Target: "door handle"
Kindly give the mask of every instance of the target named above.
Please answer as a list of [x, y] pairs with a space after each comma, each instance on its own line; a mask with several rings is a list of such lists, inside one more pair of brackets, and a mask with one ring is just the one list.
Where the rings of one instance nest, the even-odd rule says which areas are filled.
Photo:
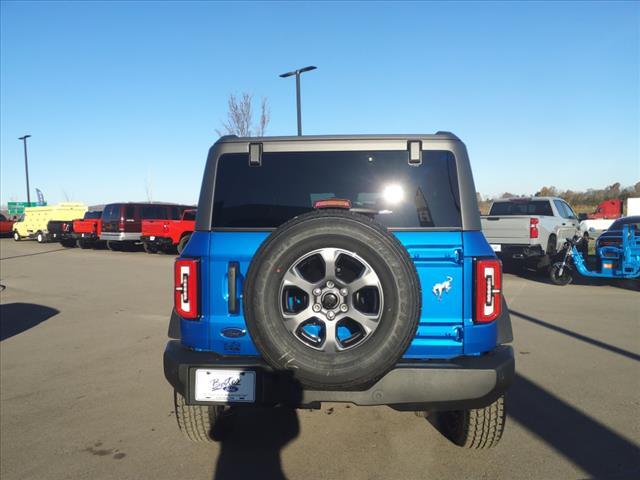
[[239, 266], [238, 262], [229, 262], [228, 267], [228, 313], [237, 314], [238, 312], [237, 283], [237, 279]]

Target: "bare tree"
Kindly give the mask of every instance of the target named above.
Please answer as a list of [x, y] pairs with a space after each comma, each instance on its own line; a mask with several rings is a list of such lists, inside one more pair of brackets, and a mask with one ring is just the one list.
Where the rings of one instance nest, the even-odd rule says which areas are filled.
[[239, 97], [232, 93], [228, 97], [228, 106], [227, 121], [222, 122], [223, 130], [216, 129], [217, 134], [221, 136], [228, 134], [237, 135], [243, 137], [251, 136], [254, 131], [257, 137], [264, 135], [270, 119], [270, 114], [267, 99], [263, 98], [261, 102], [260, 115], [259, 120], [252, 129], [253, 117], [253, 96], [245, 92]]
[[149, 168], [147, 176], [145, 180], [145, 191], [148, 203], [152, 203], [153, 199], [153, 183], [151, 175], [151, 169]]
[[262, 137], [260, 136], [264, 136], [267, 127], [270, 120], [270, 111], [267, 103], [267, 99], [263, 97], [261, 103], [261, 110], [260, 119], [259, 123], [256, 128], [256, 135]]
[[539, 197], [550, 196], [558, 196], [558, 191], [556, 187], [554, 186], [544, 186], [537, 192], [536, 192], [535, 196]]

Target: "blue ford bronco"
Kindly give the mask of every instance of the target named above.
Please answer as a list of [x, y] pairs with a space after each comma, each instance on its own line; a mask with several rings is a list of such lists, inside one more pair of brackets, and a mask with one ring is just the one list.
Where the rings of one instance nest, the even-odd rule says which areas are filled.
[[173, 388], [179, 428], [193, 441], [212, 441], [217, 421], [236, 406], [288, 406], [320, 409], [322, 402], [347, 402], [357, 405], [387, 405], [399, 411], [413, 411], [428, 418], [452, 443], [469, 448], [490, 448], [500, 440], [505, 422], [504, 395], [514, 376], [511, 322], [503, 295], [501, 265], [482, 233], [472, 173], [464, 144], [452, 133], [441, 132], [431, 135], [318, 136], [249, 138], [223, 137], [210, 148], [201, 189], [194, 234], [175, 264], [175, 301], [164, 358], [164, 374]]

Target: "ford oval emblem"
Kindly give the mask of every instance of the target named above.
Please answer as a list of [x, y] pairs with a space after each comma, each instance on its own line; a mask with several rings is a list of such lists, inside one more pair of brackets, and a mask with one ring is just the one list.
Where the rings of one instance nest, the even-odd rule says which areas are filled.
[[227, 338], [238, 338], [243, 336], [246, 334], [246, 330], [240, 328], [232, 327], [228, 327], [221, 330], [221, 335]]

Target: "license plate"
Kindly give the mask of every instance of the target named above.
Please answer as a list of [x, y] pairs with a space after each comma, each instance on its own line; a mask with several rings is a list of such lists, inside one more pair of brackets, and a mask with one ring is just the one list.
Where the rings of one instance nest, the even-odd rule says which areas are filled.
[[253, 371], [229, 370], [219, 369], [197, 369], [195, 376], [195, 401], [202, 401], [229, 402], [246, 402], [251, 403], [255, 401], [255, 387], [256, 373]]
[[154, 241], [155, 240], [155, 236], [150, 236], [149, 239], [150, 237], [150, 241]]
[[499, 244], [491, 244], [491, 248], [492, 248], [494, 252], [501, 252], [501, 245]]

